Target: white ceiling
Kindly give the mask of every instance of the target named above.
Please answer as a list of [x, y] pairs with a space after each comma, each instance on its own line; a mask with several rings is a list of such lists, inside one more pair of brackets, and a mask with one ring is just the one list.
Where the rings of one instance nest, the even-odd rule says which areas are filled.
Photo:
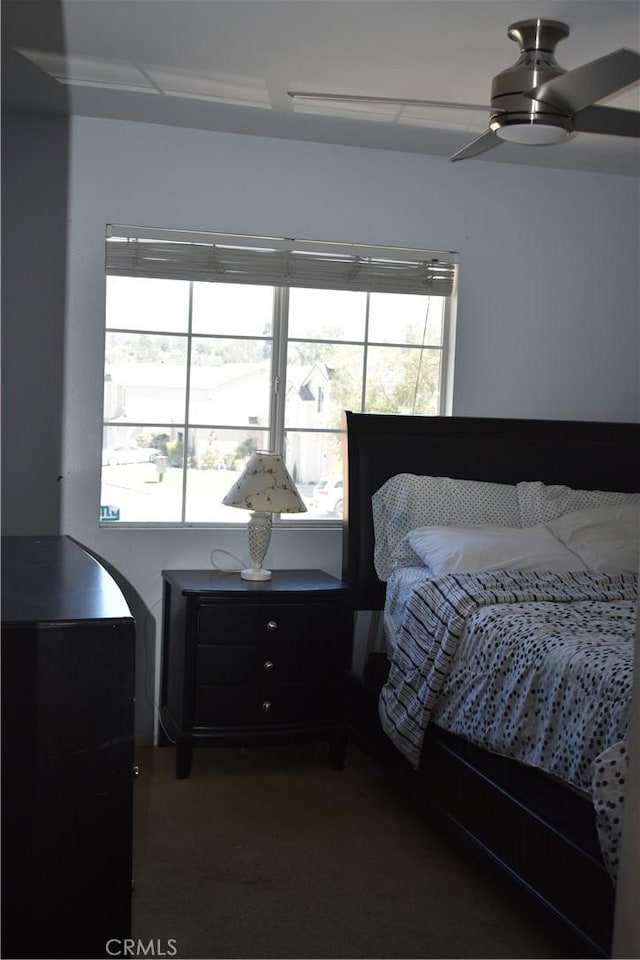
[[[571, 34], [557, 46], [557, 61], [568, 70], [622, 47], [640, 50], [640, 0], [312, 0], [2, 0], [3, 66], [3, 101], [27, 108], [62, 110], [85, 116], [117, 118], [245, 134], [378, 148], [448, 157], [487, 129], [488, 113], [447, 110], [361, 108], [295, 103], [286, 94], [291, 89], [481, 104], [488, 103], [492, 76], [516, 61], [519, 47], [506, 36], [509, 25], [517, 20], [541, 17], [567, 22]], [[580, 133], [560, 145], [528, 147], [505, 144], [467, 163], [512, 163], [640, 176], [640, 140]], [[606, 100], [607, 105], [640, 110], [640, 83]]]

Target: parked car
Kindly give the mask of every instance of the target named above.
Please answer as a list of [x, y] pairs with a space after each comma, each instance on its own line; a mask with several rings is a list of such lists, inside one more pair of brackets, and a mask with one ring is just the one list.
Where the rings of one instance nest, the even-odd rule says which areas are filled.
[[343, 505], [343, 478], [339, 474], [321, 479], [315, 487], [313, 494], [313, 506], [317, 511], [321, 513], [342, 515]]
[[112, 466], [116, 465], [149, 462], [153, 462], [157, 457], [161, 455], [161, 451], [155, 448], [147, 447], [140, 447], [134, 444], [120, 444], [102, 449], [102, 464]]

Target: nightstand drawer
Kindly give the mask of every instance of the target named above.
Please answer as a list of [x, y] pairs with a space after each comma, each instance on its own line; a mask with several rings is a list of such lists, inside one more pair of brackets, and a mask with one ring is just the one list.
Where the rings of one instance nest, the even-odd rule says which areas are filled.
[[268, 642], [260, 646], [230, 645], [198, 645], [196, 670], [199, 685], [204, 686], [215, 684], [269, 684], [309, 682], [315, 677], [324, 677], [337, 669], [336, 658], [331, 641], [326, 639], [288, 643]]
[[294, 640], [298, 638], [304, 642], [324, 636], [338, 622], [341, 610], [335, 604], [314, 604], [308, 602], [303, 604], [202, 604], [198, 614], [198, 643], [203, 644], [255, 644], [265, 640]]
[[290, 726], [312, 722], [317, 723], [330, 722], [335, 712], [335, 707], [327, 687], [298, 685], [268, 686], [257, 685], [240, 687], [228, 686], [213, 686], [199, 687], [196, 694], [195, 726], [255, 727], [283, 724]]

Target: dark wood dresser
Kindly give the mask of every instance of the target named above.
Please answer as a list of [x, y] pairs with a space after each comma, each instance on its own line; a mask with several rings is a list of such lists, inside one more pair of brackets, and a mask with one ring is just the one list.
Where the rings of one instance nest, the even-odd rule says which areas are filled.
[[130, 937], [132, 866], [132, 815], [135, 624], [121, 591], [104, 567], [71, 538], [55, 537], [2, 537], [2, 956], [9, 958], [93, 958], [111, 956], [106, 942]]
[[351, 662], [353, 614], [349, 588], [341, 581], [320, 570], [274, 571], [271, 580], [258, 582], [244, 580], [235, 572], [164, 570], [163, 646], [160, 744], [176, 743], [176, 777], [189, 777], [193, 746], [252, 745], [308, 739], [328, 739], [330, 763], [338, 769], [344, 765], [346, 746], [346, 726], [343, 705], [346, 677]]

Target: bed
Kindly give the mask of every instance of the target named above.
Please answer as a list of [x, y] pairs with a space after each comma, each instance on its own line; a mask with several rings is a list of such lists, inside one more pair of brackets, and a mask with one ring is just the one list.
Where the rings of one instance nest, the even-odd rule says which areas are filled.
[[[447, 417], [418, 417], [347, 413], [345, 429], [345, 509], [343, 578], [352, 586], [355, 610], [383, 620], [386, 650], [371, 653], [360, 673], [350, 678], [348, 703], [350, 733], [410, 795], [482, 853], [575, 934], [587, 956], [610, 956], [615, 894], [616, 838], [604, 844], [621, 809], [610, 810], [612, 791], [593, 761], [612, 764], [616, 794], [623, 792], [625, 711], [619, 704], [590, 742], [590, 754], [572, 767], [572, 744], [585, 735], [570, 700], [556, 708], [565, 711], [559, 729], [574, 723], [570, 741], [558, 744], [551, 770], [532, 757], [528, 733], [523, 754], [493, 745], [452, 720], [456, 712], [444, 703], [443, 685], [468, 704], [466, 681], [484, 667], [481, 661], [462, 664], [460, 649], [475, 651], [476, 634], [509, 636], [502, 614], [516, 615], [524, 600], [527, 616], [536, 607], [549, 622], [549, 612], [599, 611], [579, 655], [587, 658], [578, 671], [586, 678], [590, 662], [597, 661], [596, 681], [607, 672], [615, 687], [617, 670], [600, 662], [599, 633], [607, 633], [607, 656], [623, 649], [629, 690], [638, 570], [592, 569], [593, 561], [565, 569], [563, 547], [575, 559], [576, 542], [585, 545], [582, 514], [628, 516], [640, 490], [640, 427], [635, 424]], [[550, 531], [562, 554], [547, 565], [547, 540], [541, 547], [541, 566], [502, 573], [502, 554], [491, 545], [489, 570], [481, 567], [486, 557], [481, 548], [475, 573], [454, 565], [460, 555], [440, 536], [454, 527], [456, 550], [461, 532], [495, 529], [500, 546], [508, 529], [519, 542], [521, 527], [527, 538]], [[433, 642], [433, 591], [438, 591], [438, 620], [444, 602], [453, 611], [437, 647], [428, 649], [429, 669], [417, 660], [424, 624]], [[430, 503], [439, 495], [443, 509], [435, 513], [414, 508], [421, 496]], [[568, 626], [564, 632], [549, 626], [554, 647], [573, 640]], [[487, 514], [477, 508], [495, 493], [498, 499]], [[522, 714], [512, 713], [511, 727], [520, 730]], [[505, 700], [495, 689], [484, 700]], [[534, 637], [527, 618], [519, 629]], [[409, 702], [418, 687], [418, 710]], [[460, 620], [461, 601], [471, 612]], [[543, 643], [532, 644], [539, 656]], [[542, 754], [555, 753], [546, 743]]]

